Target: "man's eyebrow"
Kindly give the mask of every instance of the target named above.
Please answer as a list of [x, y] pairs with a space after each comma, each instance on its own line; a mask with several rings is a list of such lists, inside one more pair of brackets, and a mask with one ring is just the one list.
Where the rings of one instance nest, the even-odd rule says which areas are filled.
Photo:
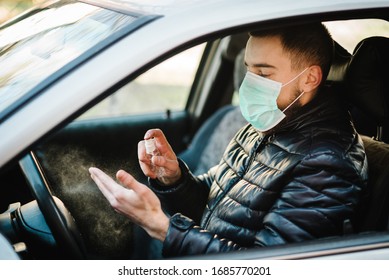
[[[259, 68], [273, 68], [275, 69], [276, 67], [272, 65], [265, 63], [256, 63], [251, 65], [250, 66], [250, 67]], [[244, 63], [247, 68], [249, 65], [248, 66], [247, 62]]]

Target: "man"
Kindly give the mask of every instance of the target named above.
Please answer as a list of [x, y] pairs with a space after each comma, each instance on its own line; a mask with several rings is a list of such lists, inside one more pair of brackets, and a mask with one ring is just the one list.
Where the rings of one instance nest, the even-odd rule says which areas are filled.
[[[362, 142], [353, 126], [348, 113], [338, 97], [322, 85], [328, 73], [331, 62], [333, 42], [325, 27], [319, 23], [251, 33], [246, 49], [245, 60], [248, 71], [239, 91], [241, 112], [249, 123], [238, 132], [227, 148], [220, 163], [203, 176], [194, 177], [182, 161], [177, 159], [161, 130], [155, 129], [149, 130], [145, 135], [145, 141], [154, 137], [160, 156], [147, 157], [144, 140], [140, 142], [138, 148], [139, 161], [144, 174], [150, 178], [150, 189], [122, 170], [116, 174], [124, 189], [96, 167], [90, 169], [91, 176], [114, 209], [141, 226], [153, 237], [163, 241], [163, 255], [168, 257], [184, 255], [223, 252], [258, 246], [268, 246], [343, 234], [345, 224], [354, 220], [355, 212], [367, 180], [367, 163]], [[164, 169], [158, 177], [155, 167]], [[161, 201], [165, 211], [173, 216], [167, 216], [161, 206]]]

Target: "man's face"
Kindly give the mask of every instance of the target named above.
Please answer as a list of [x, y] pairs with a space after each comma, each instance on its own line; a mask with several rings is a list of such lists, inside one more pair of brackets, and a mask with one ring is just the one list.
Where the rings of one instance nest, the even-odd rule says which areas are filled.
[[[283, 50], [280, 39], [279, 37], [273, 36], [271, 37], [258, 38], [256, 37], [250, 37], [246, 47], [245, 62], [247, 66], [247, 70], [257, 75], [285, 84], [297, 76], [301, 71], [292, 70], [290, 57]], [[297, 98], [301, 91], [298, 87], [298, 82], [301, 76], [282, 88], [277, 100], [278, 109], [283, 110]], [[298, 101], [293, 105], [297, 106]]]

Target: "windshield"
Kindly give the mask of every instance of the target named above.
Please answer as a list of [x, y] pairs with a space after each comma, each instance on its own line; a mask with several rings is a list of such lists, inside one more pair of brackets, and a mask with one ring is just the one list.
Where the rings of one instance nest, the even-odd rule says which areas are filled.
[[115, 35], [135, 21], [134, 17], [87, 4], [70, 1], [66, 1], [49, 6], [18, 21], [0, 30], [0, 122], [13, 106], [31, 95], [31, 91], [44, 81], [48, 82], [47, 79], [55, 79], [52, 74], [60, 70], [64, 71], [65, 66], [79, 58], [94, 47], [94, 53], [102, 47], [96, 49], [96, 45]]

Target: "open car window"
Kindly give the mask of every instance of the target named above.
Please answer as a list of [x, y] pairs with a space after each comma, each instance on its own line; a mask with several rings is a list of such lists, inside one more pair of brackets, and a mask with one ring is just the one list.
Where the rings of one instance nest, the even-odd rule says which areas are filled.
[[77, 120], [112, 117], [117, 116], [127, 116], [152, 113], [159, 113], [169, 111], [180, 111], [184, 110], [187, 103], [190, 91], [204, 50], [205, 44], [201, 44], [182, 52], [166, 60], [147, 71], [115, 92], [107, 98], [80, 116]]

